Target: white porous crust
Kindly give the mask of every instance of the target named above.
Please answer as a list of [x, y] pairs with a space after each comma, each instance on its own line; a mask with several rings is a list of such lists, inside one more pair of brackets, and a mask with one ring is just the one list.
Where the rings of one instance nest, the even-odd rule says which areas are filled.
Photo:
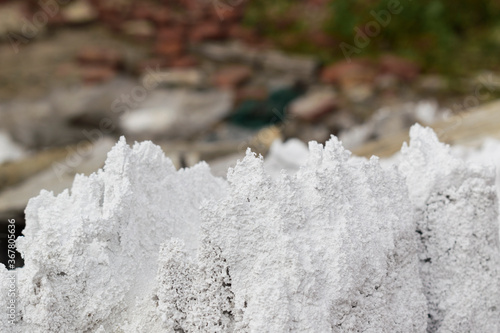
[[310, 154], [307, 164], [292, 178], [284, 173], [276, 181], [264, 172], [262, 159], [248, 151], [246, 158], [228, 173], [229, 195], [226, 199], [206, 205], [203, 215], [212, 243], [222, 249], [222, 255], [228, 262], [234, 296], [235, 316], [235, 332], [425, 332], [427, 310], [418, 271], [416, 248], [416, 236], [407, 191], [403, 180], [394, 169], [389, 172], [382, 170], [376, 158], [363, 163], [349, 163], [349, 152], [344, 150], [336, 138], [332, 137], [324, 148], [316, 143], [309, 144]]
[[17, 242], [25, 261], [25, 267], [19, 270], [19, 307], [22, 313], [25, 332], [93, 332], [101, 326], [106, 332], [135, 331], [147, 331], [148, 324], [153, 330], [161, 324], [154, 315], [152, 294], [157, 270], [157, 259], [161, 244], [173, 236], [183, 239], [188, 245], [188, 251], [193, 254], [197, 248], [200, 218], [199, 207], [203, 200], [220, 198], [225, 192], [225, 182], [212, 176], [207, 165], [203, 163], [189, 169], [176, 171], [169, 159], [165, 157], [161, 149], [150, 142], [135, 144], [131, 149], [122, 138], [108, 155], [104, 169], [88, 177], [77, 176], [71, 189], [56, 197], [45, 191], [30, 201], [26, 210], [27, 224], [23, 236]]
[[104, 169], [88, 177], [76, 176], [72, 189], [57, 196], [45, 191], [30, 201], [26, 211], [26, 229], [17, 243], [26, 265], [16, 271], [17, 325], [9, 326], [7, 314], [10, 273], [0, 264], [0, 332], [31, 333], [53, 332], [118, 333], [154, 332], [183, 333], [339, 332], [398, 333], [499, 332], [500, 315], [498, 209], [493, 169], [470, 165], [450, 155], [449, 148], [439, 142], [431, 130], [416, 126], [411, 129], [411, 145], [403, 147], [398, 167], [382, 169], [377, 159], [353, 159], [334, 136], [324, 146], [311, 142], [306, 163], [294, 175], [283, 172], [274, 177], [266, 172], [262, 159], [249, 152], [228, 174], [228, 182], [212, 176], [205, 163], [177, 172], [158, 146], [146, 142], [129, 147], [122, 138], [108, 155]]
[[452, 157], [448, 146], [440, 143], [431, 129], [415, 125], [410, 132], [410, 147], [403, 147], [399, 168], [406, 177], [409, 193], [414, 207], [417, 230], [420, 237], [419, 248], [420, 270], [429, 309], [428, 322], [428, 332], [499, 332], [500, 326], [499, 260], [498, 218], [494, 170], [490, 168], [468, 165], [460, 159]]

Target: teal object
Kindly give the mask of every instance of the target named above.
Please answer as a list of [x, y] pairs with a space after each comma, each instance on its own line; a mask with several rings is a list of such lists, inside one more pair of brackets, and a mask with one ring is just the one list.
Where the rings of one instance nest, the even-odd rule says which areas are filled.
[[287, 108], [289, 104], [303, 93], [303, 89], [297, 87], [292, 88], [279, 89], [271, 93], [267, 100], [263, 101], [251, 100], [246, 100], [241, 103], [230, 118], [230, 120], [233, 124], [248, 128], [256, 129], [270, 125], [280, 123], [286, 119], [287, 113]]

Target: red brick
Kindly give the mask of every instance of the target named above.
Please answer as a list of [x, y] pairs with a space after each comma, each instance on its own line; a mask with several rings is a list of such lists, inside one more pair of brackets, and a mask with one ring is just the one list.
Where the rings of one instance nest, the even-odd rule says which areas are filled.
[[151, 68], [151, 69], [162, 68], [167, 68], [168, 66], [168, 62], [166, 58], [149, 58], [151, 59], [147, 59], [141, 60], [138, 64], [137, 62], [136, 69], [138, 74], [143, 74], [146, 69]]
[[113, 49], [109, 49], [96, 47], [85, 47], [80, 50], [77, 55], [77, 61], [83, 65], [89, 65], [87, 64], [95, 65], [99, 65], [112, 68], [117, 68], [121, 66], [123, 62], [123, 58], [121, 54], [117, 51]]
[[186, 29], [179, 25], [175, 25], [177, 26], [159, 28], [156, 33], [156, 37], [157, 41], [166, 42], [170, 42], [175, 41], [177, 42], [186, 40]]
[[341, 61], [333, 64], [324, 68], [321, 72], [321, 82], [329, 84], [338, 84], [346, 80], [350, 80], [354, 78], [358, 78], [361, 80], [366, 80], [370, 81], [375, 77], [376, 71], [374, 65], [370, 61], [363, 59], [356, 59], [358, 60], [346, 61]]
[[86, 84], [90, 84], [101, 83], [107, 81], [111, 79], [116, 75], [116, 71], [112, 68], [101, 66], [83, 66], [80, 73], [82, 81]]
[[184, 42], [180, 41], [171, 41], [167, 42], [157, 42], [155, 46], [154, 50], [157, 55], [168, 57], [168, 58], [177, 57], [185, 53], [185, 46]]
[[229, 66], [224, 68], [217, 72], [213, 78], [213, 82], [216, 86], [224, 88], [235, 88], [239, 86], [248, 80], [252, 75], [252, 69], [246, 66], [240, 65], [236, 65], [234, 66]]
[[244, 27], [241, 24], [237, 23], [229, 26], [228, 30], [228, 34], [230, 38], [238, 39], [239, 40], [249, 43], [254, 43], [258, 41], [259, 37], [256, 32], [248, 28]]
[[420, 69], [418, 65], [410, 60], [393, 55], [385, 55], [380, 58], [380, 71], [385, 74], [392, 74], [403, 80], [410, 81], [414, 79], [419, 75]]
[[194, 26], [190, 33], [190, 40], [196, 42], [208, 40], [221, 40], [226, 37], [226, 33], [218, 21], [205, 21]]
[[187, 55], [172, 60], [169, 64], [170, 67], [177, 68], [189, 68], [196, 67], [199, 63], [198, 59], [192, 56], [188, 55]]

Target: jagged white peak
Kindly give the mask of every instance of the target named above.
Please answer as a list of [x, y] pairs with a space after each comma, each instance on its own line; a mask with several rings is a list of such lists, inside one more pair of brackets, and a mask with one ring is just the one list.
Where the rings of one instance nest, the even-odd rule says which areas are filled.
[[500, 332], [499, 252], [497, 199], [494, 186], [495, 182], [494, 169], [469, 165], [457, 158], [451, 156], [449, 147], [439, 142], [437, 137], [431, 129], [415, 125], [410, 132], [410, 145], [403, 147], [399, 168], [405, 176], [415, 212], [417, 231], [420, 235], [420, 246], [419, 251], [421, 276], [423, 281], [429, 309], [428, 332]]
[[[451, 156], [448, 147], [440, 143], [431, 130], [416, 126], [411, 129], [411, 144], [404, 147], [398, 168], [381, 169], [377, 159], [353, 159], [334, 136], [323, 146], [311, 142], [306, 163], [293, 175], [283, 172], [275, 178], [267, 173], [262, 160], [250, 152], [228, 175], [228, 182], [212, 177], [206, 163], [177, 172], [158, 146], [146, 142], [129, 147], [122, 138], [109, 154], [104, 170], [88, 177], [77, 176], [71, 190], [56, 196], [44, 191], [30, 202], [26, 210], [27, 227], [17, 244], [25, 260], [25, 267], [17, 270], [17, 307], [21, 321], [15, 328], [21, 333], [54, 332], [176, 332], [193, 333], [294, 332], [498, 332], [500, 328], [499, 241], [497, 202], [492, 169], [469, 165]], [[0, 264], [0, 305], [6, 309], [9, 273]], [[4, 316], [0, 316], [0, 331], [11, 332]]]
[[155, 312], [147, 306], [153, 306], [152, 295], [157, 268], [157, 261], [160, 245], [173, 236], [183, 239], [188, 244], [187, 251], [192, 254], [197, 249], [200, 217], [198, 208], [203, 200], [220, 198], [225, 193], [226, 183], [212, 176], [207, 165], [203, 163], [189, 169], [176, 171], [169, 159], [165, 157], [161, 149], [150, 142], [135, 144], [131, 149], [122, 137], [109, 154], [104, 169], [88, 177], [76, 176], [72, 189], [57, 196], [45, 191], [30, 201], [26, 210], [26, 226], [23, 237], [18, 240], [18, 246], [25, 260], [25, 267], [18, 271], [19, 305], [27, 332], [93, 332], [101, 326], [101, 331], [112, 332], [123, 326], [123, 331], [137, 331], [133, 321], [141, 322], [140, 330], [158, 327], [155, 317], [148, 319], [147, 314]]
[[264, 171], [262, 158], [258, 158], [248, 151], [244, 160], [228, 173], [229, 195], [224, 199], [205, 206], [203, 228], [215, 246], [220, 247], [229, 267], [234, 303], [235, 332], [425, 332], [427, 310], [418, 271], [416, 251], [416, 235], [406, 188], [403, 180], [395, 170], [383, 171], [376, 158], [366, 162], [349, 163], [349, 152], [344, 150], [336, 138], [332, 137], [324, 148], [316, 143], [311, 143], [309, 160], [294, 177], [284, 174], [275, 181]]

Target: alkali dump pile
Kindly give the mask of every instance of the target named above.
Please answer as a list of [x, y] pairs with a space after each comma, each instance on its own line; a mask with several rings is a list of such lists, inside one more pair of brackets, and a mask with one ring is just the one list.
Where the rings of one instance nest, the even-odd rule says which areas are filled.
[[[381, 168], [376, 158], [366, 161], [353, 159], [334, 136], [324, 147], [311, 142], [307, 162], [296, 174], [271, 177], [265, 170], [262, 159], [250, 153], [228, 173], [228, 182], [212, 177], [206, 164], [177, 172], [159, 148], [148, 142], [128, 147], [122, 139], [109, 154], [105, 169], [89, 177], [78, 176], [71, 190], [56, 197], [46, 192], [31, 200], [26, 210], [27, 226], [18, 244], [26, 265], [18, 271], [18, 332], [394, 332], [498, 332], [500, 318], [498, 226], [494, 174], [491, 169], [469, 165], [451, 156], [447, 146], [440, 144], [432, 131], [417, 126], [412, 129], [410, 146], [404, 148], [400, 165], [388, 170]], [[6, 269], [0, 268], [1, 292], [7, 293]], [[13, 331], [1, 316], [2, 333]], [[6, 297], [0, 297], [0, 306], [6, 309]]]

